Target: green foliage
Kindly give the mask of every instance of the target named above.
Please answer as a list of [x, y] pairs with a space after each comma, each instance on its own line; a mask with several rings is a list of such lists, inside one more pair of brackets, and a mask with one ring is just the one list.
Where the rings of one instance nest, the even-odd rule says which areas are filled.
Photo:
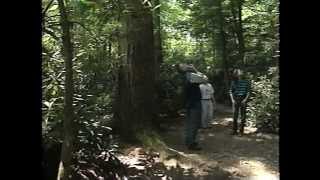
[[181, 3], [177, 1], [162, 1], [161, 4], [162, 6], [160, 15], [161, 19], [162, 33], [164, 54], [166, 61], [170, 62], [174, 61], [175, 62], [179, 62], [179, 60], [183, 60], [187, 56], [191, 56], [196, 52], [195, 45], [196, 43], [194, 38], [190, 36], [190, 24], [191, 14], [190, 10], [185, 10], [181, 7]]
[[[116, 149], [115, 142], [111, 138], [112, 132], [109, 126], [113, 119], [112, 106], [118, 82], [118, 73], [120, 61], [119, 54], [119, 48], [120, 8], [123, 4], [118, 0], [69, 0], [66, 4], [71, 25], [72, 39], [74, 50], [73, 68], [74, 72], [74, 103], [76, 120], [80, 128], [77, 145], [79, 150], [76, 155], [78, 171], [78, 179], [95, 179], [88, 169], [94, 169], [96, 175], [108, 178], [115, 179], [116, 174], [120, 175], [122, 166], [112, 153]], [[161, 71], [158, 92], [159, 115], [166, 114], [170, 116], [177, 116], [179, 111], [184, 108], [183, 84], [181, 76], [173, 66], [178, 63], [192, 63], [202, 72], [208, 76], [215, 89], [216, 100], [227, 103], [228, 99], [223, 72], [223, 63], [217, 52], [219, 45], [215, 40], [218, 28], [217, 23], [217, 8], [212, 0], [161, 0], [160, 16], [161, 20], [161, 31], [164, 61], [161, 65]], [[240, 61], [238, 55], [238, 44], [230, 0], [222, 2], [223, 21], [226, 38], [226, 49], [229, 68], [244, 67], [252, 79], [253, 92], [248, 107], [248, 119], [254, 123], [260, 131], [279, 132], [279, 99], [278, 68], [269, 68], [277, 65], [277, 60], [274, 56], [278, 46], [277, 27], [278, 19], [277, 0], [261, 1], [251, 0], [243, 1], [242, 14], [245, 48], [245, 62]], [[61, 32], [57, 2], [53, 1], [43, 17], [42, 55], [43, 59], [42, 67], [43, 97], [42, 95], [43, 133], [44, 145], [48, 148], [53, 144], [60, 144], [62, 139], [62, 127], [63, 115], [65, 67], [61, 52]], [[163, 147], [161, 139], [155, 132], [149, 131], [137, 132], [137, 139], [146, 147]], [[44, 9], [48, 6], [49, 0], [44, 0], [42, 4]], [[114, 167], [120, 167], [117, 171]], [[106, 160], [102, 158], [110, 158]]]
[[[77, 117], [84, 116], [90, 118], [98, 114], [105, 115], [106, 112], [110, 114], [111, 97], [116, 83], [118, 63], [117, 61], [118, 57], [116, 37], [115, 33], [118, 27], [118, 23], [115, 16], [109, 17], [117, 13], [116, 1], [95, 2], [91, 1], [82, 1], [74, 0], [68, 2], [67, 6], [72, 27], [72, 39], [75, 52], [75, 58], [73, 62], [75, 94], [74, 97], [74, 104]], [[55, 0], [45, 15], [43, 29], [45, 29], [42, 39], [43, 53], [43, 62], [42, 66], [43, 72], [43, 110], [43, 127], [44, 133], [46, 133], [62, 122], [63, 116], [64, 84], [64, 78], [65, 74], [64, 67], [64, 62], [61, 56], [61, 42], [60, 38], [61, 34], [57, 6]], [[43, 3], [44, 8], [48, 5], [48, 0]], [[79, 112], [87, 109], [86, 113]], [[96, 119], [101, 119], [101, 116]]]
[[139, 131], [136, 136], [139, 141], [140, 142], [141, 142], [144, 147], [149, 148], [153, 148], [159, 150], [159, 148], [163, 148], [165, 145], [163, 141], [159, 135], [155, 132], [150, 130], [142, 130], [144, 131]]
[[184, 103], [183, 105], [184, 100], [183, 87], [183, 79], [174, 66], [174, 64], [166, 64], [166, 63], [161, 65], [160, 81], [159, 83], [158, 92], [159, 100], [158, 98], [159, 109], [159, 113], [161, 114], [165, 114], [169, 116], [177, 116], [177, 112], [181, 109], [184, 108]]
[[258, 80], [252, 80], [252, 91], [251, 100], [248, 104], [248, 119], [256, 124], [259, 131], [268, 132], [274, 132], [278, 133], [279, 129], [279, 79], [278, 68], [270, 68], [268, 75], [258, 77]]

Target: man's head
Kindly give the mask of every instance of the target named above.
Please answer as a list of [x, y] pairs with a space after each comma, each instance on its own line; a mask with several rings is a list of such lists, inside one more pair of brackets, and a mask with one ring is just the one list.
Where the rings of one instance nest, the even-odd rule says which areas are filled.
[[197, 71], [193, 65], [194, 64], [177, 64], [175, 65], [178, 71], [178, 72], [182, 73], [189, 72], [197, 72]]
[[235, 69], [233, 73], [233, 74], [236, 80], [237, 79], [242, 79], [243, 78], [243, 74], [244, 74], [242, 70], [238, 69]]

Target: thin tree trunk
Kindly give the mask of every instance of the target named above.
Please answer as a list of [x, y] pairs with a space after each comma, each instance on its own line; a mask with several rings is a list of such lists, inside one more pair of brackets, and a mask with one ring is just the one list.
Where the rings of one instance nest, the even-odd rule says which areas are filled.
[[232, 0], [231, 3], [231, 8], [235, 24], [236, 33], [238, 41], [238, 54], [239, 59], [243, 66], [246, 66], [246, 63], [244, 58], [245, 56], [245, 48], [243, 32], [242, 17], [242, 9], [243, 1], [241, 0]]
[[[159, 109], [159, 101], [160, 103], [159, 91], [156, 90], [158, 90], [160, 89], [160, 66], [163, 61], [162, 47], [161, 30], [160, 11], [160, 1], [158, 0], [153, 0], [153, 6], [156, 7], [157, 7], [154, 11], [153, 15], [154, 29], [154, 44], [155, 52], [154, 50], [155, 64], [154, 70], [155, 75], [156, 91], [156, 102], [158, 103], [155, 103], [155, 114], [158, 115]], [[155, 122], [157, 126], [160, 123], [156, 122]]]
[[243, 63], [244, 66], [246, 66], [245, 57], [245, 45], [243, 33], [242, 16], [242, 10], [243, 0], [239, 0], [238, 7], [238, 20], [239, 24], [238, 31], [239, 47], [239, 53], [240, 59]]
[[279, 2], [277, 3], [278, 5], [276, 16], [278, 17], [276, 17], [275, 28], [276, 28], [275, 39], [276, 39], [275, 46], [274, 58], [275, 58], [277, 62], [277, 64], [279, 59], [280, 53], [279, 44], [280, 38], [280, 34], [279, 29], [280, 25], [279, 20]]
[[160, 16], [160, 4], [159, 0], [154, 0], [154, 6], [157, 7], [154, 12], [154, 32], [155, 36], [154, 40], [155, 48], [155, 78], [157, 82], [159, 79], [160, 69], [160, 65], [163, 61], [162, 48], [161, 29]]
[[69, 177], [72, 173], [71, 164], [72, 166], [72, 158], [74, 150], [74, 146], [76, 134], [76, 128], [74, 120], [73, 95], [74, 91], [73, 82], [72, 61], [73, 57], [73, 47], [71, 42], [70, 25], [68, 21], [67, 13], [65, 7], [63, 0], [58, 0], [59, 9], [61, 17], [62, 39], [63, 46], [62, 49], [65, 65], [66, 76], [65, 81], [65, 86], [64, 109], [64, 120], [63, 124], [64, 136], [64, 140], [62, 146], [61, 159], [58, 176], [57, 180], [63, 180], [70, 179]]
[[224, 30], [224, 20], [225, 22], [222, 6], [222, 0], [217, 0], [216, 3], [217, 9], [217, 13], [218, 29], [217, 42], [219, 50], [218, 51], [220, 55], [223, 64], [224, 72], [224, 77], [226, 85], [226, 88], [228, 88], [230, 83], [229, 70], [229, 66], [227, 56], [226, 48], [227, 44], [226, 37]]
[[108, 43], [108, 57], [111, 58], [112, 54], [112, 40], [111, 37]]

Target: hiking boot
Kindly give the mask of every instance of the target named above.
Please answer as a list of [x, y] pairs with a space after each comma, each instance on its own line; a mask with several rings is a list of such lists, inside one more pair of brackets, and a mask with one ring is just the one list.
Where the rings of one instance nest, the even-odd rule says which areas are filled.
[[194, 151], [199, 151], [203, 149], [200, 147], [199, 147], [198, 143], [195, 143], [191, 144], [189, 147], [188, 145], [188, 149]]
[[188, 149], [192, 151], [200, 151], [203, 149], [201, 147], [197, 146], [189, 146]]
[[242, 130], [240, 130], [240, 134], [238, 135], [243, 136], [244, 135], [244, 131]]
[[236, 131], [234, 131], [230, 134], [233, 135], [238, 135], [238, 132]]

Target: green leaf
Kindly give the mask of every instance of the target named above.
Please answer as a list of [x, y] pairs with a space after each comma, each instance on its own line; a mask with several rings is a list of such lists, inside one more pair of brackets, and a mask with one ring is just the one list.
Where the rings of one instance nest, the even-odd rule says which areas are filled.
[[46, 102], [42, 103], [49, 108], [47, 109], [50, 109], [52, 107], [53, 103], [53, 102], [44, 101]]
[[50, 103], [46, 101], [45, 100], [44, 105], [45, 105], [49, 108], [50, 107]]

